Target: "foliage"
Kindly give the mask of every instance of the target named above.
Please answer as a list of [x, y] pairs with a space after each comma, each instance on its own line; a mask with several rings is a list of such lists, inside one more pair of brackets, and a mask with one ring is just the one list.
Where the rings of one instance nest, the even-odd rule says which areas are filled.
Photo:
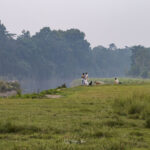
[[110, 77], [121, 76], [125, 76], [125, 75], [128, 71], [130, 67], [131, 63], [131, 59], [130, 58], [132, 54], [130, 49], [121, 49], [111, 50], [115, 48], [108, 48], [108, 49], [101, 46], [99, 46], [94, 48], [93, 47], [92, 56], [93, 56], [94, 68], [95, 71], [92, 72], [94, 72], [93, 76], [104, 77]]
[[67, 88], [66, 84], [65, 83], [63, 84], [62, 85], [57, 87], [58, 89], [63, 88]]
[[21, 93], [21, 89], [20, 85], [18, 81], [0, 81], [0, 92], [2, 92], [13, 91], [13, 90]]
[[131, 61], [132, 59], [131, 68], [128, 74], [134, 77], [136, 77], [149, 78], [150, 76], [150, 58], [149, 60], [150, 56], [150, 48], [146, 48], [142, 46], [136, 46], [132, 47], [132, 54]]

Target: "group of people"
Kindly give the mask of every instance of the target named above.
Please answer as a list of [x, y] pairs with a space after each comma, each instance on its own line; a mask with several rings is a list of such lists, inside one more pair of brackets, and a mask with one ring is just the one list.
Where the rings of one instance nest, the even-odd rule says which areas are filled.
[[88, 82], [88, 73], [86, 72], [87, 73], [83, 73], [81, 77], [82, 81], [82, 85], [92, 85], [92, 81], [90, 82]]
[[[92, 81], [88, 82], [88, 73], [86, 72], [87, 73], [83, 73], [81, 77], [82, 81], [82, 85], [88, 85], [86, 86], [91, 85], [92, 85]], [[117, 84], [122, 84], [122, 82], [120, 82], [118, 78], [115, 78], [115, 79], [114, 83]], [[101, 81], [96, 81], [94, 82], [96, 85], [100, 85], [101, 83], [101, 85], [105, 83]]]

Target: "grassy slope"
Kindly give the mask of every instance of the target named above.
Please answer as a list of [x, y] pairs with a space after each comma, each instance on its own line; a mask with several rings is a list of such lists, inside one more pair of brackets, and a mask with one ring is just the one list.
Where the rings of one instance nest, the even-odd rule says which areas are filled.
[[[123, 83], [124, 84], [137, 84], [135, 85], [140, 84], [150, 84], [150, 79], [135, 78], [119, 78], [119, 81]], [[106, 84], [113, 84], [114, 82], [114, 78], [90, 78], [89, 81], [93, 81], [94, 84], [94, 81], [102, 81]], [[72, 80], [71, 87], [73, 87], [81, 85], [81, 79], [77, 79], [73, 81]]]
[[149, 83], [144, 85], [121, 85], [117, 86], [113, 85], [96, 86], [90, 87], [77, 87], [63, 90], [66, 96], [62, 98], [58, 99], [0, 99], [0, 149], [3, 150], [11, 149], [18, 150], [22, 149], [37, 150], [44, 150], [48, 149], [57, 150], [79, 150], [83, 149], [88, 150], [123, 150], [127, 149], [140, 150], [146, 150], [150, 149], [150, 128], [146, 127], [146, 121], [150, 114], [150, 87]]

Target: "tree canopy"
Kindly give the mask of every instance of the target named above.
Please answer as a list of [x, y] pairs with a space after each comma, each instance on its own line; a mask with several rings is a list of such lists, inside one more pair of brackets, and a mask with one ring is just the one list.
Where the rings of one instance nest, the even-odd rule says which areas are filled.
[[132, 59], [131, 68], [129, 72], [129, 75], [136, 77], [149, 78], [150, 76], [150, 48], [146, 48], [142, 46], [138, 45], [140, 46], [136, 46], [132, 47], [132, 54], [131, 61]]

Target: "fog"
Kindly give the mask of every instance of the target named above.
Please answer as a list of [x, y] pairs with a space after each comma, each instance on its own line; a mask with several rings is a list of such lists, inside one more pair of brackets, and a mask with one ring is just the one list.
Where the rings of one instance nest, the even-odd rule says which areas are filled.
[[85, 32], [86, 36], [92, 47], [97, 45], [101, 45], [108, 46], [111, 42], [116, 43], [117, 46], [122, 47], [126, 45], [131, 46], [140, 44], [146, 46], [150, 46], [150, 37], [149, 39], [150, 29], [149, 30], [150, 22], [149, 18], [150, 10], [150, 0], [12, 0], [0, 0], [0, 19], [5, 25], [9, 31], [15, 33], [20, 34], [23, 29], [28, 30], [33, 34], [38, 31], [44, 26], [48, 26], [52, 29], [60, 29], [64, 30], [72, 28], [77, 28]]

